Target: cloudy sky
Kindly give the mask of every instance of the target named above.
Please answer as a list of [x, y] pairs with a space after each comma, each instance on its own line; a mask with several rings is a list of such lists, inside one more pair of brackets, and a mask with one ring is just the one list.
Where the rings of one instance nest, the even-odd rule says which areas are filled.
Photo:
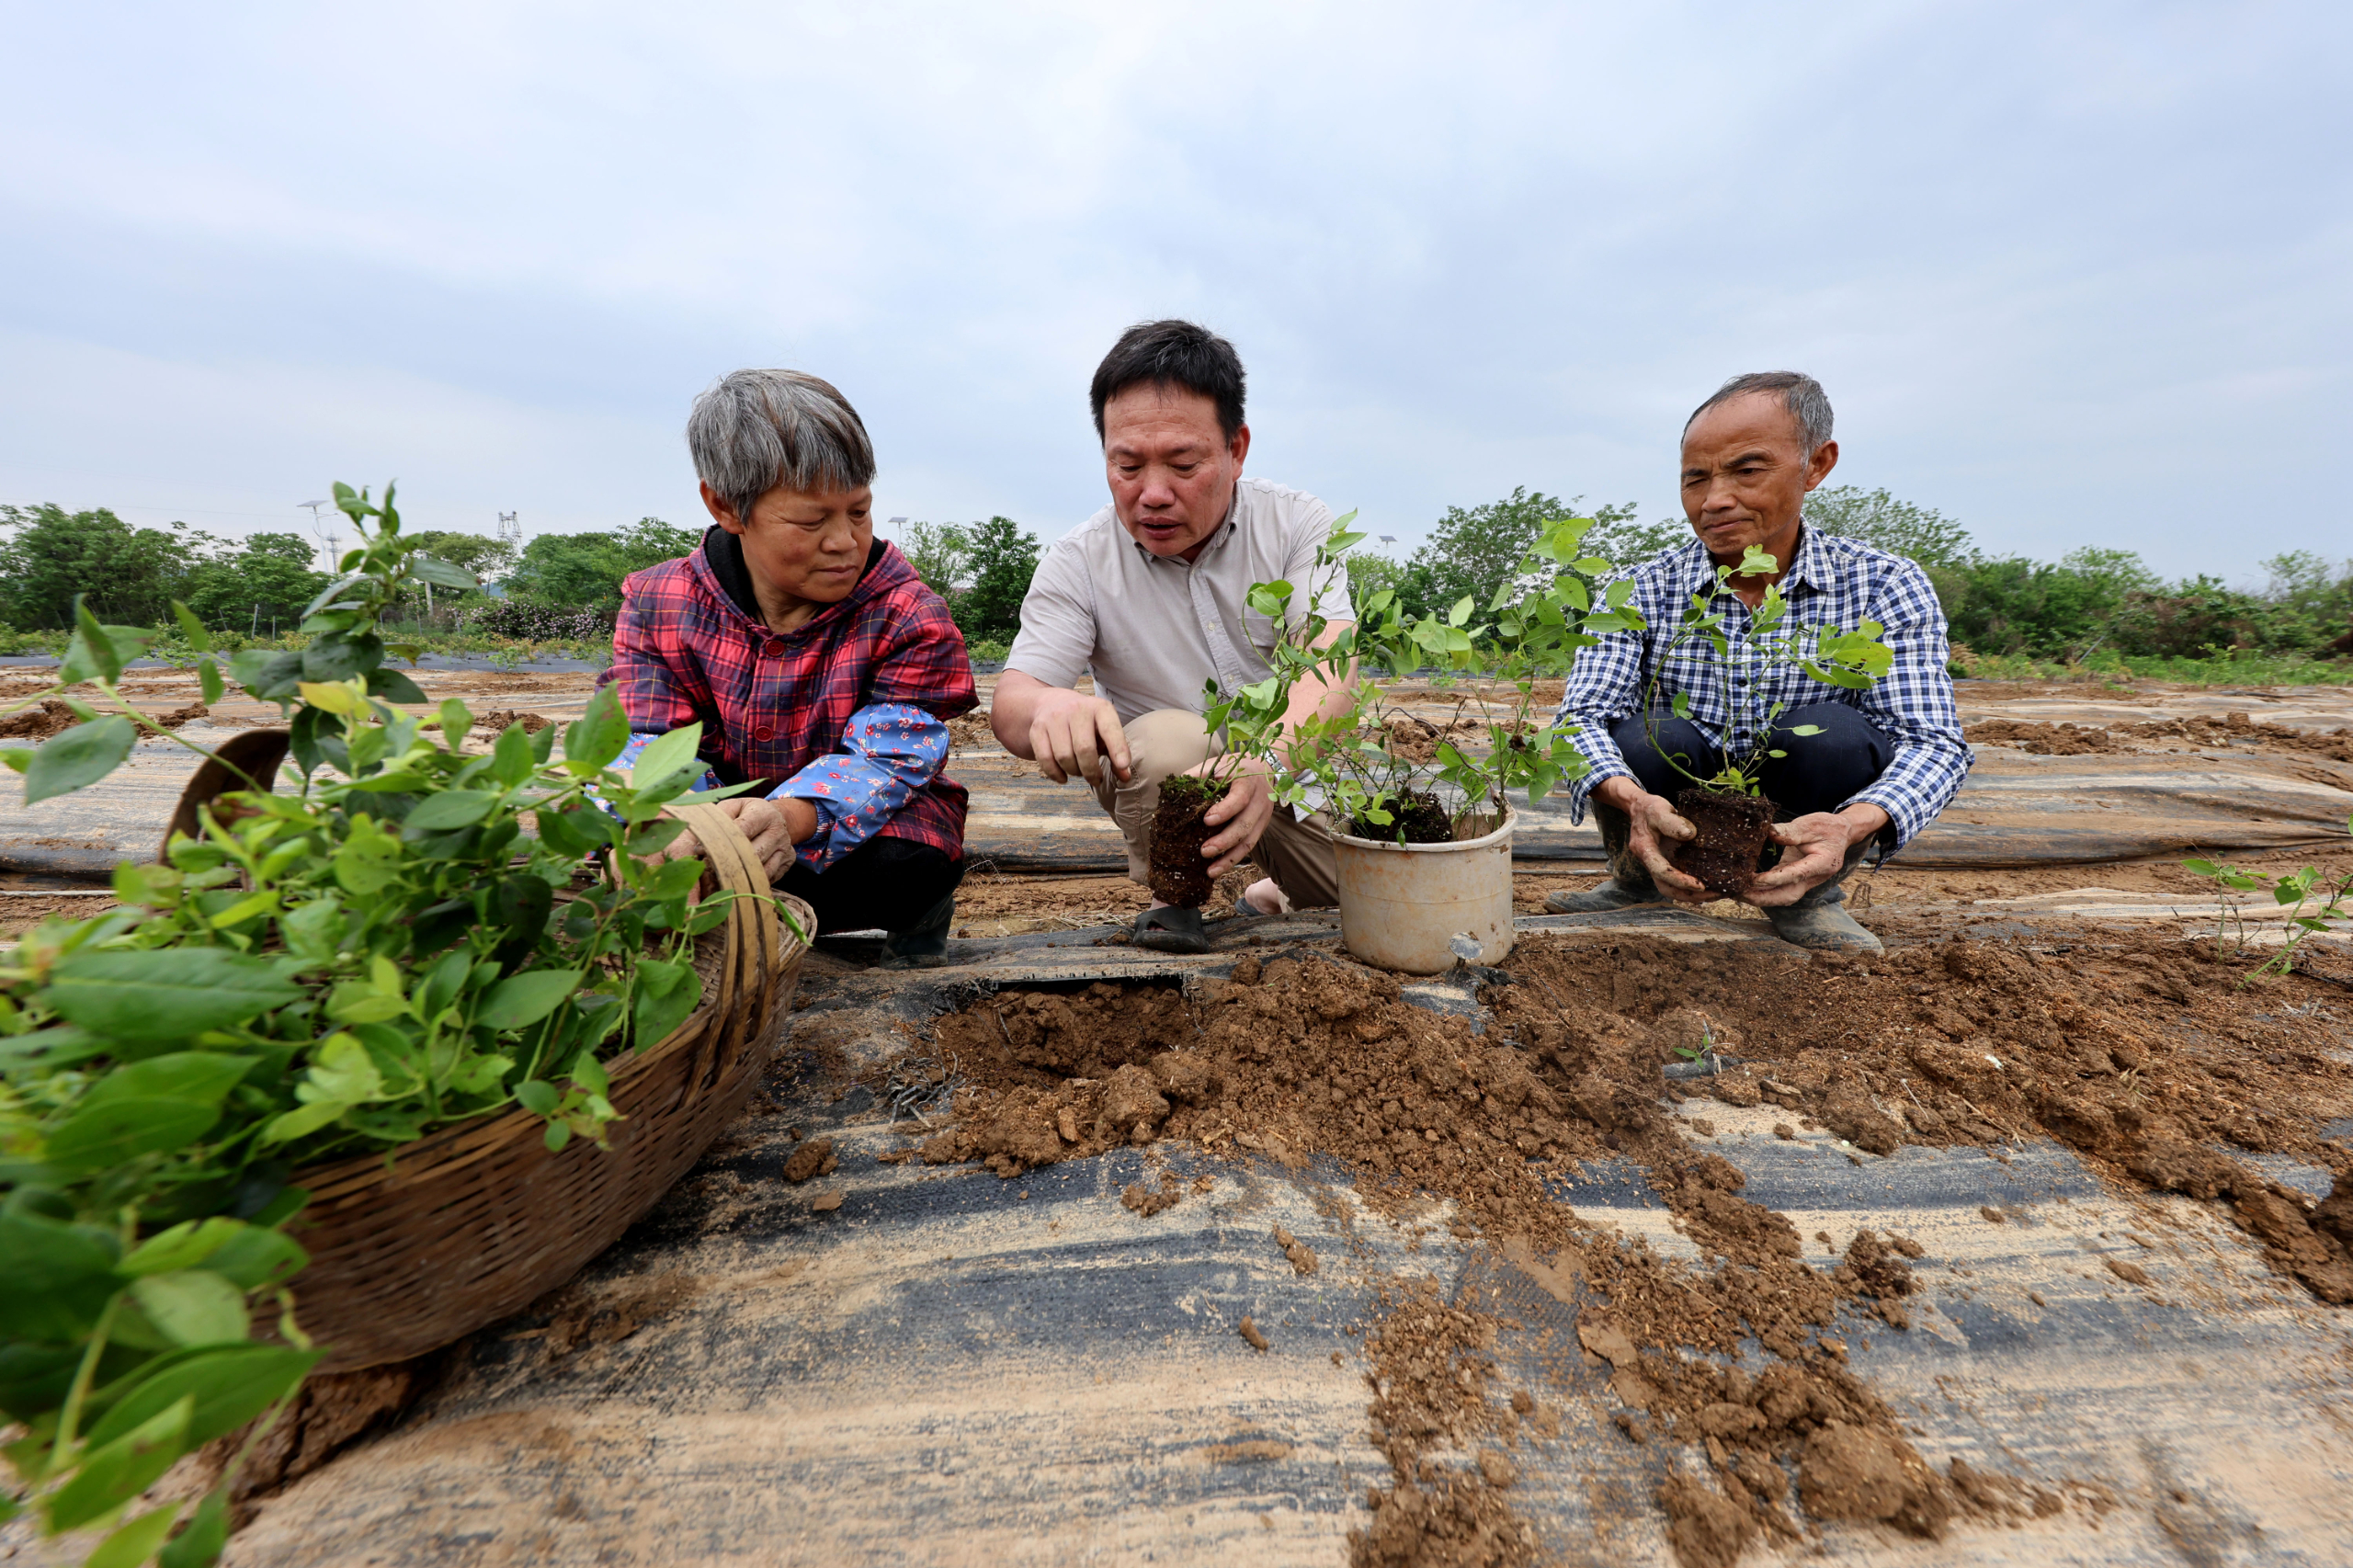
[[2341, 77], [2353, 24], [2344, 4], [1471, 4], [522, 5], [483, 0], [394, 7], [40, 6], [0, 4], [0, 500], [94, 506], [233, 533], [298, 525], [331, 480], [398, 480], [416, 525], [488, 529], [501, 509], [546, 532], [697, 514], [679, 426], [694, 392], [738, 364], [794, 365], [836, 381], [877, 437], [881, 513], [960, 520], [1002, 512], [1052, 538], [1105, 499], [1084, 392], [1094, 361], [1130, 321], [1185, 313], [1231, 335], [1252, 372], [1253, 471], [1310, 490], [1410, 540], [1444, 510], [1526, 486], [1671, 514], [1676, 431], [1691, 404], [1731, 372], [1795, 366], [1823, 378], [1838, 409], [1843, 479], [1955, 515], [1990, 549], [2050, 557], [2086, 543], [2140, 549], [2159, 570], [2260, 580], [2259, 558], [2297, 547], [2353, 556], [2341, 478], [2353, 445], [2353, 103]]

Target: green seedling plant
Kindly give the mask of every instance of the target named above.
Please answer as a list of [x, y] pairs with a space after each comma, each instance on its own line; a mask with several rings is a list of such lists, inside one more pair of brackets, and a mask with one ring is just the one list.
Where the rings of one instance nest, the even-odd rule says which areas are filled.
[[[2300, 948], [2313, 934], [2325, 934], [2336, 928], [2329, 923], [2353, 919], [2353, 869], [2330, 877], [2318, 867], [2309, 865], [2291, 874], [2276, 875], [2200, 858], [2181, 861], [2184, 869], [2216, 884], [2218, 913], [2215, 937], [2219, 952], [2228, 933], [2234, 937], [2230, 951], [2242, 953], [2249, 945], [2241, 914], [2229, 893], [2269, 892], [2278, 905], [2288, 910], [2279, 950], [2240, 983], [2242, 986], [2265, 974], [2285, 975], [2293, 970]], [[2353, 816], [2347, 817], [2347, 835], [2353, 835]]]
[[[1539, 720], [1538, 683], [1565, 677], [1578, 652], [1606, 632], [1642, 627], [1626, 583], [1601, 585], [1610, 564], [1580, 550], [1593, 519], [1568, 517], [1549, 522], [1519, 568], [1483, 608], [1468, 596], [1440, 613], [1409, 616], [1394, 590], [1370, 595], [1352, 624], [1334, 626], [1316, 608], [1326, 585], [1345, 576], [1347, 553], [1366, 537], [1351, 529], [1354, 513], [1340, 518], [1318, 550], [1307, 592], [1284, 580], [1253, 585], [1247, 604], [1279, 628], [1267, 677], [1233, 691], [1207, 690], [1205, 722], [1225, 734], [1230, 754], [1254, 757], [1267, 767], [1277, 804], [1329, 811], [1340, 830], [1379, 837], [1404, 832], [1402, 807], [1410, 798], [1436, 793], [1453, 820], [1504, 809], [1507, 791], [1520, 790], [1534, 800], [1582, 776], [1588, 766], [1573, 743], [1574, 728]], [[1427, 669], [1455, 698], [1456, 718], [1423, 761], [1403, 752], [1395, 737], [1415, 722], [1374, 681], [1352, 679], [1361, 671], [1401, 676]], [[1349, 692], [1346, 703], [1292, 723], [1286, 714], [1301, 681], [1312, 679]]]
[[[1765, 764], [1788, 754], [1773, 744], [1775, 722], [1788, 704], [1764, 699], [1767, 674], [1794, 665], [1823, 683], [1851, 690], [1866, 689], [1889, 672], [1893, 657], [1881, 623], [1866, 620], [1851, 631], [1794, 623], [1779, 583], [1769, 585], [1743, 626], [1735, 624], [1731, 612], [1715, 608], [1735, 576], [1769, 575], [1779, 568], [1775, 556], [1750, 545], [1736, 566], [1719, 566], [1711, 591], [1693, 594], [1672, 634], [1658, 652], [1643, 701], [1643, 722], [1654, 750], [1698, 789], [1718, 793], [1758, 796]], [[1724, 733], [1746, 733], [1755, 738], [1744, 748], [1725, 747], [1721, 767], [1704, 778], [1685, 766], [1688, 757], [1661, 745], [1655, 725], [1662, 710], [1688, 721], [1693, 716], [1688, 692], [1665, 690], [1670, 664], [1686, 648], [1700, 658], [1711, 654], [1721, 666], [1745, 672], [1745, 681], [1723, 684], [1730, 693]], [[1777, 733], [1801, 737], [1820, 734], [1820, 726], [1802, 723]]]
[[[297, 1324], [290, 1288], [308, 1258], [282, 1229], [306, 1199], [293, 1175], [320, 1162], [397, 1152], [436, 1128], [517, 1109], [543, 1121], [548, 1148], [602, 1142], [614, 1119], [607, 1063], [665, 1038], [700, 1004], [691, 941], [726, 918], [723, 898], [698, 898], [702, 861], [653, 859], [684, 829], [661, 814], [699, 778], [699, 725], [661, 736], [625, 774], [613, 767], [631, 734], [609, 686], [567, 728], [508, 726], [485, 753], [463, 749], [474, 717], [454, 699], [425, 718], [394, 707], [426, 698], [387, 658], [377, 619], [412, 575], [444, 580], [401, 536], [390, 486], [381, 506], [340, 484], [336, 499], [363, 540], [306, 616], [301, 651], [247, 650], [229, 661], [229, 679], [290, 714], [291, 789], [257, 778], [200, 810], [199, 832], [174, 835], [162, 863], [117, 868], [118, 909], [87, 921], [48, 920], [0, 954], [0, 1418], [18, 1424], [0, 1517], [29, 1508], [47, 1531], [104, 1531], [96, 1568], [198, 1568], [222, 1551], [233, 1465], [200, 1501], [139, 1507], [140, 1496], [177, 1458], [260, 1418], [256, 1441], [319, 1358]], [[111, 707], [32, 750], [4, 754], [33, 801], [96, 783], [144, 732], [194, 745], [124, 703], [115, 687], [140, 634], [99, 625], [83, 610], [57, 684], [90, 680]], [[208, 699], [224, 688], [202, 626], [181, 614]], [[248, 1326], [257, 1306], [277, 1326], [267, 1340]]]

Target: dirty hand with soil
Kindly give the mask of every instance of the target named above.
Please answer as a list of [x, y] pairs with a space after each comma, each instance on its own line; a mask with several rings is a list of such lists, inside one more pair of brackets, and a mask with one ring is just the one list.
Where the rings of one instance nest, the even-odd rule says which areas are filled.
[[1676, 846], [1695, 837], [1697, 830], [1664, 798], [1648, 792], [1634, 778], [1621, 775], [1605, 780], [1593, 790], [1594, 799], [1624, 812], [1630, 820], [1629, 851], [1648, 869], [1657, 888], [1678, 903], [1695, 906], [1716, 898], [1699, 880], [1677, 869], [1671, 858]]
[[1848, 850], [1883, 832], [1891, 819], [1885, 810], [1864, 801], [1833, 812], [1811, 812], [1770, 827], [1770, 839], [1785, 847], [1779, 864], [1756, 878], [1745, 898], [1756, 906], [1768, 909], [1792, 905], [1814, 888], [1841, 875]]

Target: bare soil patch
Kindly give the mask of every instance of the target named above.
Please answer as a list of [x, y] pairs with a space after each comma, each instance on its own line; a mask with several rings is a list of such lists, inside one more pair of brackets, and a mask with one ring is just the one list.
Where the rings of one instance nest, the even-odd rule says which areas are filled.
[[1995, 719], [1964, 726], [1964, 738], [1973, 743], [2014, 745], [2030, 755], [2079, 756], [2138, 749], [2177, 752], [2231, 746], [2246, 747], [2353, 763], [2353, 727], [2342, 726], [2325, 732], [2254, 720], [2246, 712], [2234, 712], [2103, 725]]
[[[1910, 1325], [1914, 1243], [1863, 1231], [1847, 1238], [1835, 1268], [1810, 1267], [1789, 1219], [1741, 1197], [1742, 1173], [1683, 1142], [1670, 1123], [1661, 1066], [1710, 1026], [1696, 1006], [1755, 960], [1711, 947], [1644, 949], [1537, 939], [1510, 964], [1522, 983], [1493, 991], [1489, 1034], [1407, 1003], [1393, 978], [1318, 957], [1248, 960], [1188, 995], [1172, 985], [1000, 992], [938, 1021], [933, 1047], [964, 1065], [955, 1123], [895, 1155], [933, 1165], [976, 1159], [1009, 1180], [1039, 1166], [1169, 1138], [1296, 1165], [1313, 1154], [1341, 1161], [1368, 1207], [1404, 1221], [1433, 1193], [1454, 1202], [1456, 1233], [1587, 1292], [1579, 1329], [1585, 1350], [1607, 1361], [1628, 1440], [1688, 1446], [1711, 1478], [1672, 1480], [1656, 1498], [1686, 1564], [1729, 1563], [1752, 1541], [1801, 1540], [1804, 1518], [1867, 1518], [1932, 1539], [1961, 1517], [2005, 1517], [2057, 1506], [2057, 1493], [2028, 1480], [1934, 1471], [1911, 1448], [1893, 1411], [1845, 1368], [1846, 1343], [1831, 1332], [1844, 1312], [1899, 1329]], [[1375, 1431], [1393, 1478], [1366, 1499], [1371, 1522], [1351, 1539], [1357, 1564], [1534, 1562], [1538, 1539], [1507, 1501], [1518, 1468], [1506, 1453], [1538, 1403], [1495, 1386], [1494, 1335], [1511, 1321], [1401, 1283], [1365, 1335]], [[1614, 1157], [1638, 1164], [1702, 1253], [1689, 1265], [1581, 1219], [1545, 1186], [1583, 1162]], [[1752, 1335], [1772, 1361], [1761, 1375], [1735, 1364]], [[1131, 1194], [1130, 1207], [1148, 1213], [1148, 1189]]]

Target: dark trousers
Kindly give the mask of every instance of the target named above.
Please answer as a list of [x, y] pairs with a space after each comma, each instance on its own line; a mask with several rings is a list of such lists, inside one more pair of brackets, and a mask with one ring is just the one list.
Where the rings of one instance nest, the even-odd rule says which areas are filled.
[[961, 858], [953, 859], [936, 847], [896, 836], [878, 835], [862, 843], [821, 874], [796, 861], [776, 890], [804, 899], [817, 914], [820, 933], [879, 929], [894, 934], [912, 929], [960, 884], [967, 863]]
[[[1763, 794], [1779, 807], [1779, 820], [1835, 809], [1879, 778], [1894, 756], [1895, 744], [1852, 705], [1829, 701], [1784, 711], [1777, 720], [1768, 746], [1788, 755], [1766, 759], [1758, 778]], [[1699, 726], [1663, 710], [1654, 716], [1656, 746], [1641, 716], [1629, 717], [1611, 725], [1611, 737], [1644, 790], [1673, 801], [1681, 790], [1698, 787], [1672, 766], [1661, 753], [1677, 754], [1683, 768], [1704, 778], [1722, 767], [1722, 755]], [[1790, 728], [1818, 725], [1823, 733], [1807, 736], [1789, 734]]]

